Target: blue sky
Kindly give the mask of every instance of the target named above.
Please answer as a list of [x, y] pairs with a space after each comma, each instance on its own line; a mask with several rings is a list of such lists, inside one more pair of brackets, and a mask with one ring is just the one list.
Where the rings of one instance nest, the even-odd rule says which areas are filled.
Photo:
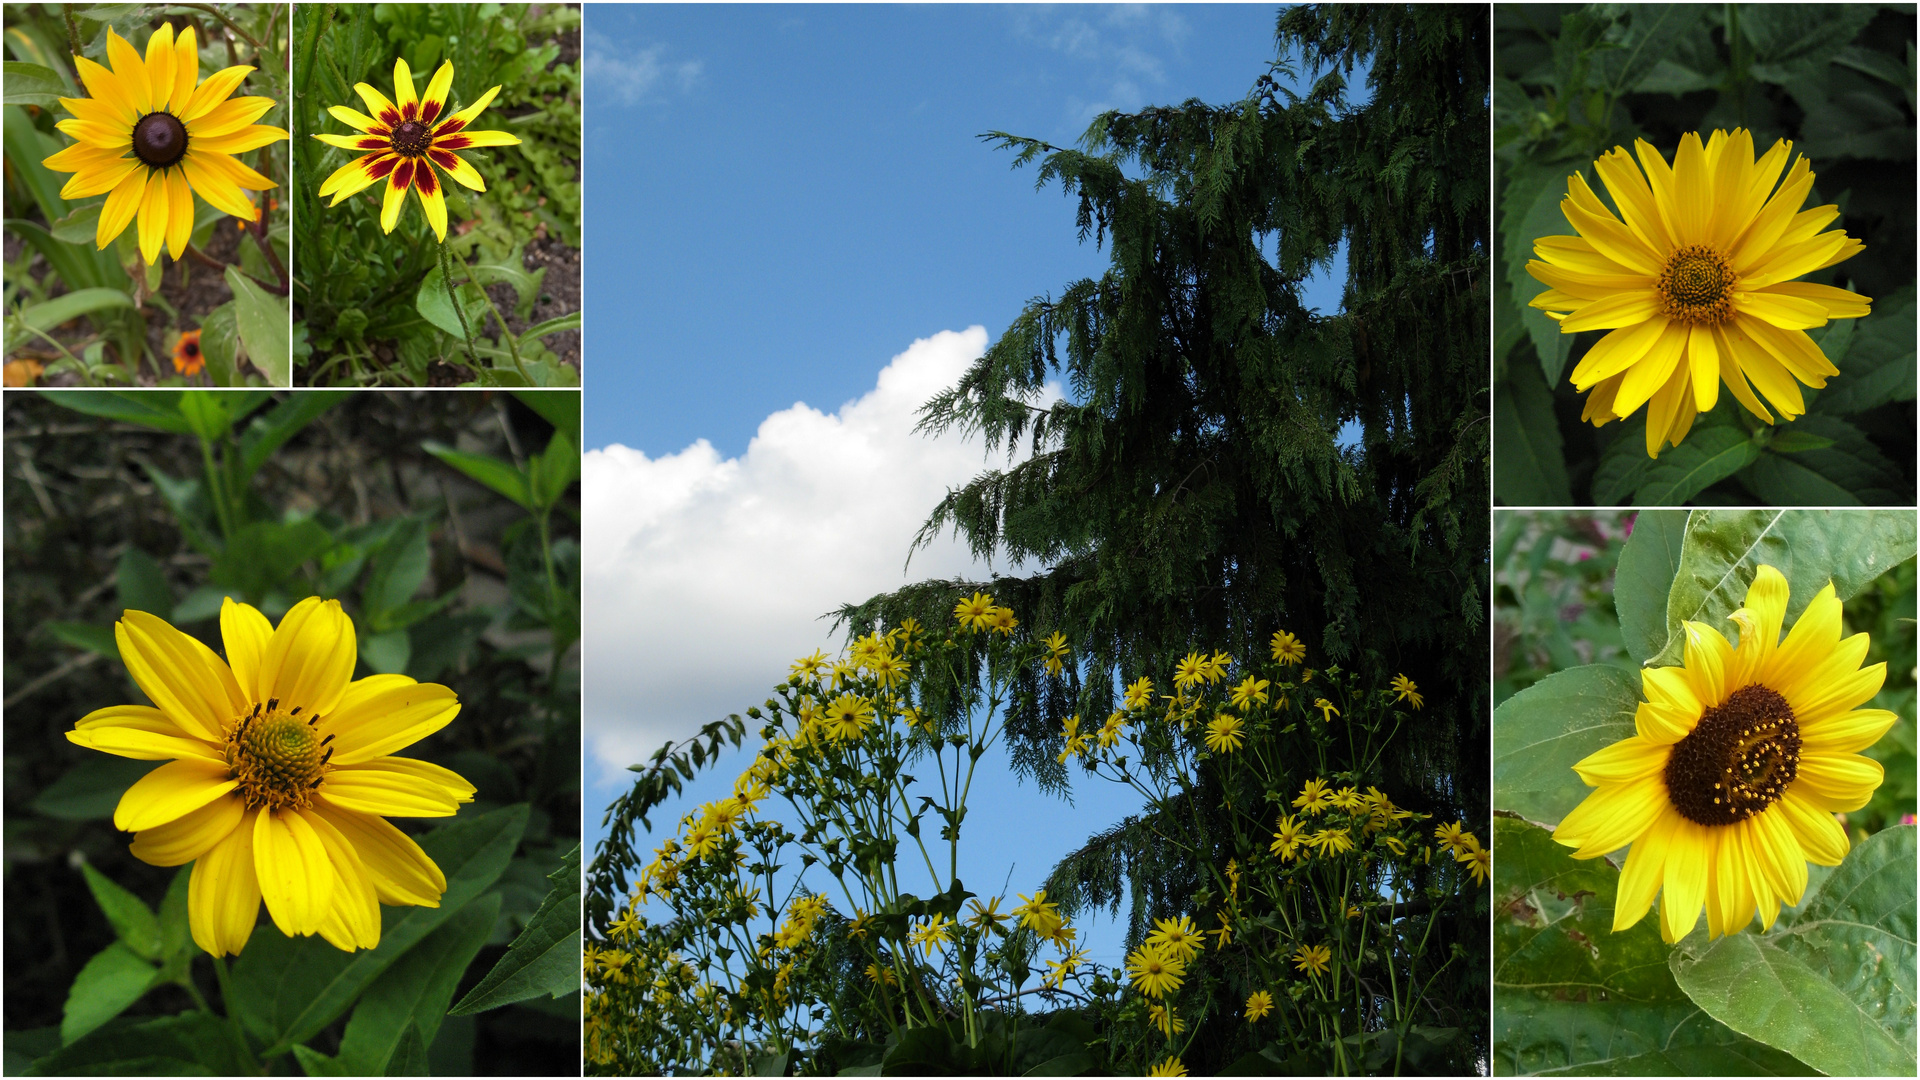
[[[655, 580], [620, 579], [624, 550], [699, 562], [670, 537], [720, 535], [694, 495], [661, 496], [668, 484], [724, 493], [739, 473], [785, 477], [797, 458], [756, 465], [752, 455], [783, 417], [835, 433], [885, 377], [931, 337], [980, 325], [994, 339], [1028, 300], [1104, 270], [1106, 253], [1075, 238], [1075, 203], [976, 137], [994, 129], [1073, 146], [1097, 112], [1201, 99], [1216, 104], [1240, 100], [1273, 59], [1274, 6], [701, 6], [589, 4], [586, 10], [585, 241], [587, 335], [586, 447], [631, 447], [588, 457], [587, 468], [587, 852], [602, 838], [600, 811], [632, 778], [618, 766], [643, 758], [640, 735], [615, 745], [604, 717], [634, 717], [640, 731], [683, 730], [754, 703], [824, 631], [808, 608], [786, 640], [703, 700], [650, 707], [649, 648], [620, 629], [668, 616], [677, 634], [710, 641], [746, 617]], [[1014, 781], [998, 748], [980, 763], [962, 847], [961, 877], [976, 893], [1031, 892], [1060, 857], [1140, 804], [1129, 788], [1082, 780], [1069, 804]], [[658, 826], [727, 791], [751, 752], [734, 752], [653, 817]], [[909, 535], [953, 474], [889, 510]], [[1118, 928], [1082, 923], [1093, 960], [1120, 962]], [[904, 543], [871, 556], [896, 576], [831, 599], [855, 600], [896, 585]], [[596, 554], [596, 505], [637, 517]], [[1324, 311], [1337, 306], [1341, 266], [1306, 297]], [[724, 580], [743, 564], [712, 559], [703, 574]], [[910, 578], [933, 576], [947, 563], [917, 559]], [[798, 497], [789, 522], [822, 516]], [[634, 608], [626, 623], [608, 622], [613, 608]], [[887, 414], [905, 431], [910, 413]], [[749, 497], [772, 499], [765, 481]]]

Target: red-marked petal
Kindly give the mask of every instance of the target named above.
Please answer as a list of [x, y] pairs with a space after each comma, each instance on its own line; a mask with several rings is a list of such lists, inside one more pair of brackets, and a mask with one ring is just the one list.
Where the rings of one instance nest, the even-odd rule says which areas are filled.
[[465, 149], [471, 146], [472, 140], [464, 135], [437, 136], [434, 141], [434, 146], [449, 150]]
[[436, 138], [457, 132], [469, 125], [467, 121], [456, 116], [441, 124], [435, 132]]
[[453, 153], [437, 148], [433, 148], [428, 152], [433, 161], [442, 168], [450, 172], [455, 171], [458, 167], [459, 160]]
[[406, 190], [413, 182], [415, 173], [415, 162], [411, 160], [407, 160], [400, 162], [393, 174], [392, 183], [395, 188], [402, 191]]
[[376, 180], [384, 178], [395, 169], [402, 159], [396, 156], [391, 156], [372, 162], [366, 167], [367, 175]]
[[416, 162], [414, 177], [414, 184], [419, 190], [423, 197], [434, 195], [439, 189], [439, 182], [437, 174], [424, 161]]
[[383, 109], [378, 118], [381, 122], [389, 127], [394, 127], [401, 123], [403, 119], [400, 113], [397, 109]]
[[371, 150], [381, 150], [388, 149], [391, 145], [389, 139], [377, 137], [366, 137], [356, 141], [355, 145], [356, 149]]
[[410, 101], [401, 106], [401, 113], [404, 119], [409, 121], [419, 119], [419, 105], [417, 101]]
[[442, 102], [428, 100], [422, 103], [420, 119], [424, 123], [432, 123], [439, 115], [442, 109]]

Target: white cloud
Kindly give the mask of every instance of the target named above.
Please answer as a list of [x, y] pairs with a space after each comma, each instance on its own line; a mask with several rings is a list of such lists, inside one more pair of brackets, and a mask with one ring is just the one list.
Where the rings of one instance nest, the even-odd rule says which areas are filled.
[[597, 100], [602, 94], [627, 106], [635, 106], [668, 92], [688, 93], [697, 84], [703, 72], [703, 63], [697, 59], [667, 60], [667, 46], [658, 43], [638, 49], [617, 42], [606, 34], [589, 29], [585, 34], [584, 65], [585, 77], [593, 82]]
[[1066, 122], [1076, 135], [1102, 111], [1139, 109], [1169, 84], [1162, 52], [1178, 57], [1190, 31], [1184, 19], [1172, 9], [1142, 5], [1120, 5], [1103, 9], [1043, 5], [1013, 8], [1012, 25], [1016, 37], [1058, 53], [1074, 63], [1066, 69], [1078, 73], [1079, 91], [1068, 94], [1063, 106]]
[[988, 343], [982, 326], [918, 340], [880, 371], [875, 388], [830, 415], [800, 403], [766, 418], [743, 456], [725, 460], [704, 438], [676, 454], [655, 458], [618, 444], [584, 454], [585, 726], [589, 751], [607, 771], [642, 760], [669, 739], [685, 738], [704, 724], [763, 701], [796, 657], [841, 643], [822, 613], [917, 580], [986, 573], [961, 545], [946, 537], [905, 562], [911, 540], [941, 496], [988, 465], [981, 442], [950, 433], [935, 438], [913, 432], [922, 404], [955, 382]]

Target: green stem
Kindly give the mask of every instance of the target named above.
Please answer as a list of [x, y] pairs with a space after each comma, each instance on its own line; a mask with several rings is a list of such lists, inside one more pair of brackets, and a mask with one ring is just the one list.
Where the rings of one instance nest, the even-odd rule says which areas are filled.
[[460, 324], [470, 363], [476, 372], [481, 368], [474, 349], [473, 335], [459, 301], [453, 278], [451, 254], [447, 251], [445, 243], [437, 244], [439, 261], [448, 295]]
[[517, 337], [509, 329], [497, 306], [485, 289], [481, 289], [481, 294], [486, 300], [501, 331], [502, 338], [507, 344], [512, 361], [519, 374], [531, 384], [531, 380], [525, 368], [517, 348]]
[[71, 54], [76, 57], [81, 56], [82, 46], [75, 17], [73, 4], [62, 4], [62, 10], [68, 35]]
[[233, 1032], [236, 1043], [245, 1054], [253, 1072], [260, 1075], [266, 1074], [254, 1053], [233, 1007], [235, 996], [224, 956], [216, 955], [211, 957], [222, 998], [224, 1012]]

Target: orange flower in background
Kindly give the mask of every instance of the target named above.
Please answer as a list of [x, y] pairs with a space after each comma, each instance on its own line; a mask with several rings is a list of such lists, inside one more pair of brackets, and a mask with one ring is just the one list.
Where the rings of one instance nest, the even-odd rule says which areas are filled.
[[204, 368], [204, 358], [200, 347], [201, 329], [193, 329], [182, 333], [175, 345], [172, 356], [172, 363], [177, 373], [190, 377], [199, 374]]

